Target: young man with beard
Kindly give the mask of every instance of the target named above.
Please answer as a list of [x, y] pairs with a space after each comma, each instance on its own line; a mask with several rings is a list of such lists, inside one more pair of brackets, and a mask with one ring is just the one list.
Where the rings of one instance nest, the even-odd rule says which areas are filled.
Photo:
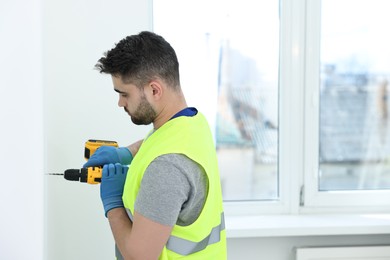
[[118, 105], [128, 113], [133, 123], [139, 125], [153, 124], [153, 129], [143, 140], [127, 147], [100, 147], [84, 166], [104, 165], [101, 184], [101, 198], [117, 247], [117, 259], [226, 259], [226, 240], [220, 179], [214, 142], [206, 119], [196, 108], [188, 107], [180, 85], [179, 72], [179, 64], [174, 50], [164, 38], [154, 33], [145, 31], [122, 39], [98, 61], [96, 67], [100, 72], [111, 75], [114, 89], [119, 95]]

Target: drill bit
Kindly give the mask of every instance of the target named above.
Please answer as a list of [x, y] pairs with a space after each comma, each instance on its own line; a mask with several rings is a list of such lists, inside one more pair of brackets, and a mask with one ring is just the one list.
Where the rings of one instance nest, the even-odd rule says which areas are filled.
[[62, 176], [67, 180], [79, 181], [81, 176], [81, 172], [82, 172], [86, 171], [82, 169], [69, 169], [62, 173], [48, 173], [48, 175], [61, 176]]

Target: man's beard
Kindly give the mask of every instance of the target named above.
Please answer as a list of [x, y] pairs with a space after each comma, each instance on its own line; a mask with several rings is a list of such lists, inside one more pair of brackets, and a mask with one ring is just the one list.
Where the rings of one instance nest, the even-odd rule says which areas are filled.
[[134, 113], [130, 114], [125, 107], [126, 112], [130, 115], [132, 122], [137, 125], [148, 125], [152, 123], [156, 117], [156, 113], [153, 109], [149, 102], [146, 99], [144, 95], [141, 97], [141, 101], [136, 110]]

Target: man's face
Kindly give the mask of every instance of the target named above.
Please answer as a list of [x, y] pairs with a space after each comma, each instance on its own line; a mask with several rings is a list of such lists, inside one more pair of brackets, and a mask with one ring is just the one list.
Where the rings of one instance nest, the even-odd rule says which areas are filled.
[[145, 94], [143, 89], [139, 89], [138, 87], [133, 84], [127, 84], [122, 82], [121, 78], [112, 76], [113, 83], [115, 91], [119, 93], [119, 97], [118, 106], [123, 107], [125, 111], [129, 114], [133, 123], [139, 125], [147, 125], [153, 123], [156, 117], [156, 113], [152, 106], [148, 101]]

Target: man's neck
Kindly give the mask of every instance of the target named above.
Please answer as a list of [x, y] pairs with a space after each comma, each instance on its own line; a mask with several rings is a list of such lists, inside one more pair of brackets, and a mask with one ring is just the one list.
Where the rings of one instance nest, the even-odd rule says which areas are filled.
[[173, 91], [170, 89], [166, 89], [165, 94], [160, 101], [155, 105], [157, 105], [156, 110], [159, 111], [156, 118], [153, 123], [153, 126], [155, 130], [156, 130], [171, 119], [175, 114], [184, 109], [187, 107], [186, 99], [185, 98], [182, 91]]
[[175, 114], [186, 108], [187, 108], [187, 106], [186, 102], [174, 103], [174, 101], [172, 102], [161, 110], [160, 114], [158, 115], [153, 123], [153, 126], [155, 130], [156, 130], [171, 119]]

